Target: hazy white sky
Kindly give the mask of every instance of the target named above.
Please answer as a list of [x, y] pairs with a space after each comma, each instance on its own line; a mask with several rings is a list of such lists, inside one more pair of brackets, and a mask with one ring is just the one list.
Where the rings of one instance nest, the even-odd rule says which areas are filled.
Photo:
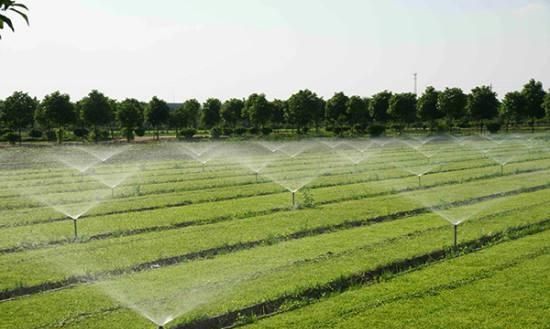
[[203, 100], [207, 97], [244, 97], [253, 92], [264, 92], [271, 98], [285, 98], [298, 89], [309, 88], [328, 98], [336, 91], [368, 96], [384, 89], [395, 91], [413, 91], [413, 72], [419, 73], [419, 91], [429, 84], [436, 87], [457, 86], [469, 91], [475, 85], [491, 83], [501, 98], [504, 92], [520, 88], [530, 77], [540, 80], [550, 88], [550, 0], [165, 0], [19, 0], [30, 7], [30, 28], [17, 18], [16, 33], [4, 30], [0, 44], [0, 59], [3, 63], [0, 77], [0, 99], [18, 89], [39, 97], [56, 90], [68, 93], [77, 100], [94, 88], [114, 98], [134, 97], [145, 101], [155, 95], [170, 101], [181, 101], [193, 97]]

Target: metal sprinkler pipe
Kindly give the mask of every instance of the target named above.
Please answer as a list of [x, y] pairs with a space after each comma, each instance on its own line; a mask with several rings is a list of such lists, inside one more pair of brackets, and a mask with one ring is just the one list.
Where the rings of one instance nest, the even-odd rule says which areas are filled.
[[418, 175], [418, 186], [421, 187], [422, 186], [421, 179], [422, 175]]
[[260, 173], [256, 172], [255, 173], [255, 178], [257, 184], [258, 182], [258, 174]]
[[454, 238], [454, 248], [457, 249], [458, 241], [457, 237], [458, 233], [458, 226], [457, 224], [453, 224]]
[[295, 191], [291, 191], [292, 199], [292, 207], [295, 207], [296, 206], [295, 197]]
[[504, 170], [504, 164], [501, 164], [500, 167], [501, 171], [500, 175], [501, 174], [502, 177]]
[[76, 240], [78, 238], [77, 223], [77, 219], [73, 218], [74, 234], [74, 239]]

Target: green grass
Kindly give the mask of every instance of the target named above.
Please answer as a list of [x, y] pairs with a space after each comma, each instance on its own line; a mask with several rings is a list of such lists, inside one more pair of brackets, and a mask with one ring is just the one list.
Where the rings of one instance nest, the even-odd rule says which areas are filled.
[[[0, 323], [11, 328], [154, 328], [144, 314], [156, 319], [172, 316], [171, 328], [195, 323], [200, 328], [217, 327], [206, 320], [221, 317], [225, 325], [253, 321], [257, 327], [335, 328], [392, 327], [472, 327], [477, 321], [482, 328], [541, 326], [540, 316], [528, 316], [529, 307], [536, 315], [548, 308], [548, 299], [534, 300], [532, 293], [548, 287], [547, 268], [550, 187], [550, 157], [543, 146], [528, 151], [516, 142], [497, 145], [487, 141], [475, 141], [473, 147], [458, 148], [445, 142], [428, 143], [422, 151], [438, 151], [436, 160], [442, 164], [422, 178], [422, 187], [408, 169], [427, 165], [427, 158], [400, 144], [385, 147], [373, 158], [355, 167], [343, 160], [346, 155], [313, 149], [294, 160], [281, 157], [272, 162], [257, 184], [253, 174], [229, 158], [210, 162], [203, 173], [198, 163], [163, 155], [163, 151], [145, 161], [139, 173], [117, 188], [114, 199], [109, 196], [79, 221], [80, 239], [72, 240], [72, 224], [56, 212], [17, 193], [18, 186], [35, 195], [45, 194], [57, 204], [75, 207], [104, 188], [90, 176], [81, 176], [48, 160], [25, 163], [25, 155], [20, 155], [22, 165], [12, 166], [0, 161], [0, 251], [0, 292], [14, 297], [0, 302]], [[326, 170], [307, 186], [311, 204], [305, 205], [302, 193], [297, 194], [300, 208], [290, 208], [290, 193], [267, 178], [317, 176], [320, 165]], [[464, 255], [452, 250], [452, 226], [430, 209], [443, 206], [445, 214], [460, 217], [471, 215], [458, 229]], [[493, 155], [512, 159], [501, 176], [499, 166], [475, 149], [491, 146]], [[123, 159], [97, 168], [98, 176], [119, 170]], [[522, 278], [521, 271], [530, 271], [523, 285], [506, 283], [504, 279]], [[357, 280], [386, 267], [384, 274], [374, 280]], [[393, 265], [417, 259], [411, 271]], [[489, 322], [491, 312], [506, 314], [502, 320]], [[283, 312], [259, 321], [261, 312]], [[501, 293], [510, 298], [510, 302], [496, 303]], [[250, 161], [263, 162], [261, 155]]]

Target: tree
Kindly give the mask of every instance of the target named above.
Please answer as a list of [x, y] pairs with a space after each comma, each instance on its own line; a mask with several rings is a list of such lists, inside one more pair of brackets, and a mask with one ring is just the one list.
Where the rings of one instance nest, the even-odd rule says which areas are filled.
[[324, 105], [322, 100], [314, 93], [307, 89], [305, 90], [301, 90], [291, 96], [288, 101], [286, 116], [287, 121], [295, 126], [298, 132], [306, 130], [311, 123], [315, 121], [317, 129], [317, 124], [322, 119], [323, 107]]
[[526, 101], [522, 93], [518, 91], [507, 93], [504, 98], [500, 107], [500, 115], [505, 120], [506, 125], [507, 132], [511, 121], [518, 122], [521, 120], [522, 114], [526, 105]]
[[447, 88], [439, 94], [438, 99], [438, 108], [443, 114], [447, 119], [448, 124], [451, 131], [454, 120], [456, 120], [464, 118], [466, 111], [467, 97], [460, 88]]
[[38, 103], [37, 99], [30, 97], [27, 93], [19, 92], [14, 92], [12, 95], [5, 99], [3, 106], [3, 110], [2, 121], [11, 129], [18, 131], [19, 141], [21, 144], [21, 130], [31, 125], [34, 120], [34, 116]]
[[[28, 7], [22, 3], [18, 3], [12, 0], [0, 0], [0, 30], [2, 30], [6, 24], [13, 32], [15, 31], [13, 23], [11, 19], [7, 16], [8, 12], [13, 12], [22, 17], [29, 26], [29, 22], [27, 14], [23, 11], [28, 11]], [[1, 40], [1, 34], [0, 37]]]
[[549, 119], [550, 117], [550, 90], [546, 93], [543, 104], [543, 108], [545, 109], [546, 115]]
[[333, 95], [333, 97], [328, 100], [325, 105], [325, 117], [326, 121], [333, 125], [337, 125], [340, 126], [348, 122], [349, 117], [347, 111], [348, 107], [347, 107], [349, 99], [343, 92], [338, 92]]
[[286, 120], [285, 119], [285, 114], [287, 111], [287, 105], [288, 107], [287, 101], [278, 99], [275, 99], [271, 102], [272, 116], [271, 120], [274, 125], [279, 127], [283, 126]]
[[479, 121], [480, 127], [480, 133], [483, 133], [483, 128], [484, 120], [490, 120], [498, 116], [499, 101], [498, 101], [496, 92], [494, 92], [490, 86], [480, 86], [473, 89], [468, 97], [467, 108], [470, 115], [473, 120]]
[[76, 116], [74, 106], [70, 100], [70, 96], [66, 94], [62, 94], [58, 91], [44, 97], [37, 112], [38, 118], [36, 119], [49, 128], [52, 126], [60, 128], [58, 132], [58, 142], [62, 144], [63, 138], [63, 131], [66, 126], [73, 124], [76, 120]]
[[222, 119], [225, 126], [232, 127], [232, 128], [236, 127], [241, 118], [244, 106], [244, 101], [240, 99], [233, 98], [224, 102], [221, 108], [220, 113]]
[[93, 126], [94, 130], [95, 140], [97, 143], [99, 136], [99, 132], [98, 127], [106, 125], [112, 122], [114, 117], [114, 110], [111, 101], [104, 95], [96, 90], [92, 90], [87, 97], [83, 98], [80, 103], [82, 118], [86, 124]]
[[187, 123], [186, 127], [198, 128], [198, 123], [201, 110], [201, 104], [195, 99], [189, 99], [183, 103], [183, 111], [185, 114]]
[[348, 101], [346, 105], [347, 109], [346, 111], [348, 115], [348, 123], [351, 125], [358, 125], [364, 128], [368, 125], [371, 119], [370, 114], [368, 108], [370, 99], [366, 98], [362, 98], [359, 96], [351, 96]]
[[416, 108], [417, 104], [416, 95], [413, 93], [402, 93], [398, 94], [393, 94], [389, 102], [388, 114], [394, 121], [400, 123], [400, 132], [402, 132], [403, 126], [407, 124], [413, 123], [416, 119]]
[[541, 82], [537, 82], [532, 78], [527, 84], [525, 84], [521, 92], [525, 99], [526, 103], [524, 108], [524, 112], [523, 116], [529, 119], [532, 130], [534, 132], [535, 119], [543, 118], [545, 114], [542, 104], [543, 105], [545, 94], [542, 83]]
[[433, 87], [432, 86], [428, 86], [422, 96], [418, 99], [417, 104], [417, 112], [418, 116], [422, 121], [426, 122], [430, 122], [430, 130], [434, 128], [436, 120], [442, 118], [444, 115], [439, 109], [437, 105], [438, 99], [440, 92]]
[[128, 142], [132, 140], [134, 136], [134, 130], [142, 126], [144, 120], [143, 113], [143, 106], [138, 100], [134, 99], [126, 99], [117, 105], [117, 119], [120, 125], [123, 130]]
[[147, 107], [146, 114], [146, 119], [149, 124], [155, 129], [156, 135], [157, 140], [160, 140], [160, 134], [159, 130], [162, 125], [168, 123], [170, 112], [169, 108], [166, 102], [156, 97], [152, 98]]
[[201, 123], [204, 128], [210, 129], [220, 124], [220, 119], [221, 101], [215, 98], [210, 98], [203, 104], [203, 108], [201, 114]]
[[271, 107], [269, 101], [266, 99], [265, 94], [256, 94], [254, 93], [248, 97], [245, 103], [244, 111], [248, 117], [250, 123], [254, 126], [263, 128], [271, 118]]
[[392, 95], [392, 93], [388, 91], [383, 91], [379, 93], [374, 95], [373, 96], [369, 104], [369, 111], [372, 117], [375, 122], [385, 123], [389, 118], [387, 111], [389, 106], [389, 101]]
[[171, 112], [170, 111], [169, 126], [176, 129], [176, 138], [177, 136], [178, 138], [180, 129], [184, 128], [188, 126], [188, 121], [187, 114], [183, 105], [183, 104]]

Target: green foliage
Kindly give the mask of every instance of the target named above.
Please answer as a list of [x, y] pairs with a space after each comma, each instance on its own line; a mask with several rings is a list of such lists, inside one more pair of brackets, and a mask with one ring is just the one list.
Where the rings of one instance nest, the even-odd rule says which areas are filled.
[[[25, 5], [12, 0], [0, 0], [0, 30], [4, 29], [5, 26], [7, 26], [13, 31], [15, 31], [14, 25], [11, 18], [7, 16], [8, 12], [12, 12], [23, 18], [25, 22], [29, 25], [29, 20], [26, 11], [28, 11], [28, 7]], [[0, 39], [2, 38], [0, 34]]]
[[371, 125], [367, 128], [368, 134], [372, 137], [378, 137], [384, 134], [386, 128], [385, 125], [377, 124], [376, 123]]
[[5, 137], [7, 141], [11, 144], [14, 144], [21, 141], [20, 136], [16, 133], [12, 132], [8, 132], [10, 133], [5, 134]]
[[185, 128], [180, 131], [181, 136], [183, 136], [187, 139], [191, 139], [197, 132], [198, 131], [194, 128]]
[[124, 129], [124, 134], [128, 141], [133, 140], [133, 133], [136, 128], [142, 126], [144, 122], [144, 108], [138, 100], [134, 99], [126, 99], [117, 105], [117, 119], [120, 125]]
[[389, 120], [388, 110], [389, 106], [389, 102], [392, 95], [392, 93], [388, 91], [383, 91], [379, 93], [374, 95], [373, 95], [369, 104], [369, 111], [372, 117], [375, 122], [384, 123]]
[[325, 105], [325, 119], [328, 124], [337, 125], [343, 125], [349, 121], [348, 110], [348, 106], [349, 98], [342, 92], [338, 92], [333, 95], [333, 97], [328, 100]]
[[545, 109], [546, 115], [549, 119], [550, 117], [550, 90], [546, 93], [543, 104], [543, 108]]
[[530, 119], [533, 123], [535, 119], [538, 119], [545, 117], [545, 112], [543, 108], [543, 104], [544, 100], [546, 94], [540, 81], [538, 82], [532, 79], [526, 84], [525, 84], [521, 92], [525, 100], [525, 105], [523, 115], [524, 117]]
[[482, 130], [484, 120], [490, 120], [496, 118], [498, 115], [498, 110], [500, 105], [496, 92], [494, 92], [490, 86], [481, 86], [479, 87], [475, 87], [468, 96], [467, 109], [470, 115], [471, 119], [475, 120], [480, 122], [480, 130]]
[[211, 138], [217, 139], [217, 138], [221, 137], [222, 133], [222, 132], [221, 128], [217, 127], [214, 127], [210, 130], [210, 134]]
[[303, 130], [313, 123], [317, 126], [322, 121], [323, 113], [323, 101], [314, 93], [307, 89], [305, 90], [301, 90], [289, 97], [286, 115], [286, 119], [289, 123], [294, 125], [298, 131]]
[[467, 96], [463, 92], [460, 88], [447, 88], [439, 94], [437, 104], [439, 111], [441, 111], [447, 119], [448, 124], [450, 129], [453, 122], [462, 118], [466, 115]]
[[156, 132], [156, 137], [158, 141], [160, 138], [159, 131], [160, 127], [168, 123], [170, 113], [169, 108], [166, 102], [159, 99], [155, 96], [149, 103], [146, 110], [146, 121], [154, 128]]
[[416, 119], [416, 95], [412, 93], [402, 93], [400, 94], [393, 94], [390, 99], [389, 103], [388, 114], [393, 121], [403, 124], [408, 124], [413, 123]]
[[271, 103], [271, 108], [272, 114], [271, 118], [273, 126], [274, 125], [282, 125], [286, 123], [285, 114], [288, 110], [287, 109], [288, 105], [286, 100], [274, 99]]
[[243, 115], [247, 116], [250, 123], [256, 127], [264, 127], [268, 123], [271, 118], [271, 105], [266, 98], [265, 94], [251, 94], [245, 102]]
[[189, 99], [183, 103], [183, 111], [185, 115], [186, 119], [186, 127], [194, 128], [198, 128], [199, 118], [201, 110], [201, 104], [195, 99]]
[[500, 107], [500, 113], [502, 118], [508, 123], [512, 121], [519, 122], [522, 118], [526, 104], [525, 96], [520, 92], [516, 91], [514, 92], [510, 92], [506, 94]]
[[201, 115], [201, 123], [203, 127], [207, 129], [211, 129], [216, 126], [220, 124], [221, 117], [220, 116], [220, 112], [222, 104], [219, 99], [213, 98], [209, 98], [203, 105]]
[[20, 130], [33, 124], [35, 111], [38, 105], [38, 101], [34, 98], [30, 97], [27, 93], [19, 92], [15, 92], [3, 102], [1, 119], [6, 125], [8, 127], [14, 130]]
[[487, 130], [491, 133], [496, 133], [501, 130], [502, 124], [500, 121], [491, 121], [486, 124], [487, 128]]
[[142, 137], [145, 135], [146, 130], [142, 127], [139, 127], [134, 130], [134, 131], [137, 136]]
[[104, 126], [110, 123], [114, 118], [114, 110], [110, 101], [105, 95], [96, 90], [92, 90], [87, 96], [78, 103], [82, 111], [81, 115], [84, 122], [94, 127], [94, 134], [96, 143], [99, 135], [98, 130], [100, 126]]
[[43, 134], [44, 133], [40, 130], [36, 129], [32, 129], [29, 133], [29, 135], [31, 138], [38, 139], [42, 138]]
[[85, 128], [76, 128], [73, 130], [73, 134], [77, 137], [82, 138], [86, 138], [89, 134], [89, 130]]
[[356, 127], [362, 127], [363, 132], [365, 128], [371, 121], [369, 109], [369, 104], [370, 100], [367, 98], [362, 98], [359, 96], [351, 96], [348, 101], [346, 105], [346, 110], [348, 118], [348, 124], [353, 125]]
[[224, 102], [221, 108], [220, 113], [224, 126], [229, 127], [235, 127], [239, 123], [242, 116], [244, 106], [244, 101], [240, 99], [233, 98]]
[[49, 95], [45, 96], [40, 104], [37, 121], [46, 127], [64, 127], [73, 123], [76, 121], [76, 114], [74, 106], [71, 102], [69, 95], [60, 93], [59, 90]]
[[440, 92], [433, 87], [428, 85], [423, 95], [418, 99], [417, 105], [417, 109], [418, 117], [423, 121], [427, 122], [431, 122], [432, 128], [435, 124], [434, 121], [441, 118], [445, 115], [439, 109], [437, 105]]

